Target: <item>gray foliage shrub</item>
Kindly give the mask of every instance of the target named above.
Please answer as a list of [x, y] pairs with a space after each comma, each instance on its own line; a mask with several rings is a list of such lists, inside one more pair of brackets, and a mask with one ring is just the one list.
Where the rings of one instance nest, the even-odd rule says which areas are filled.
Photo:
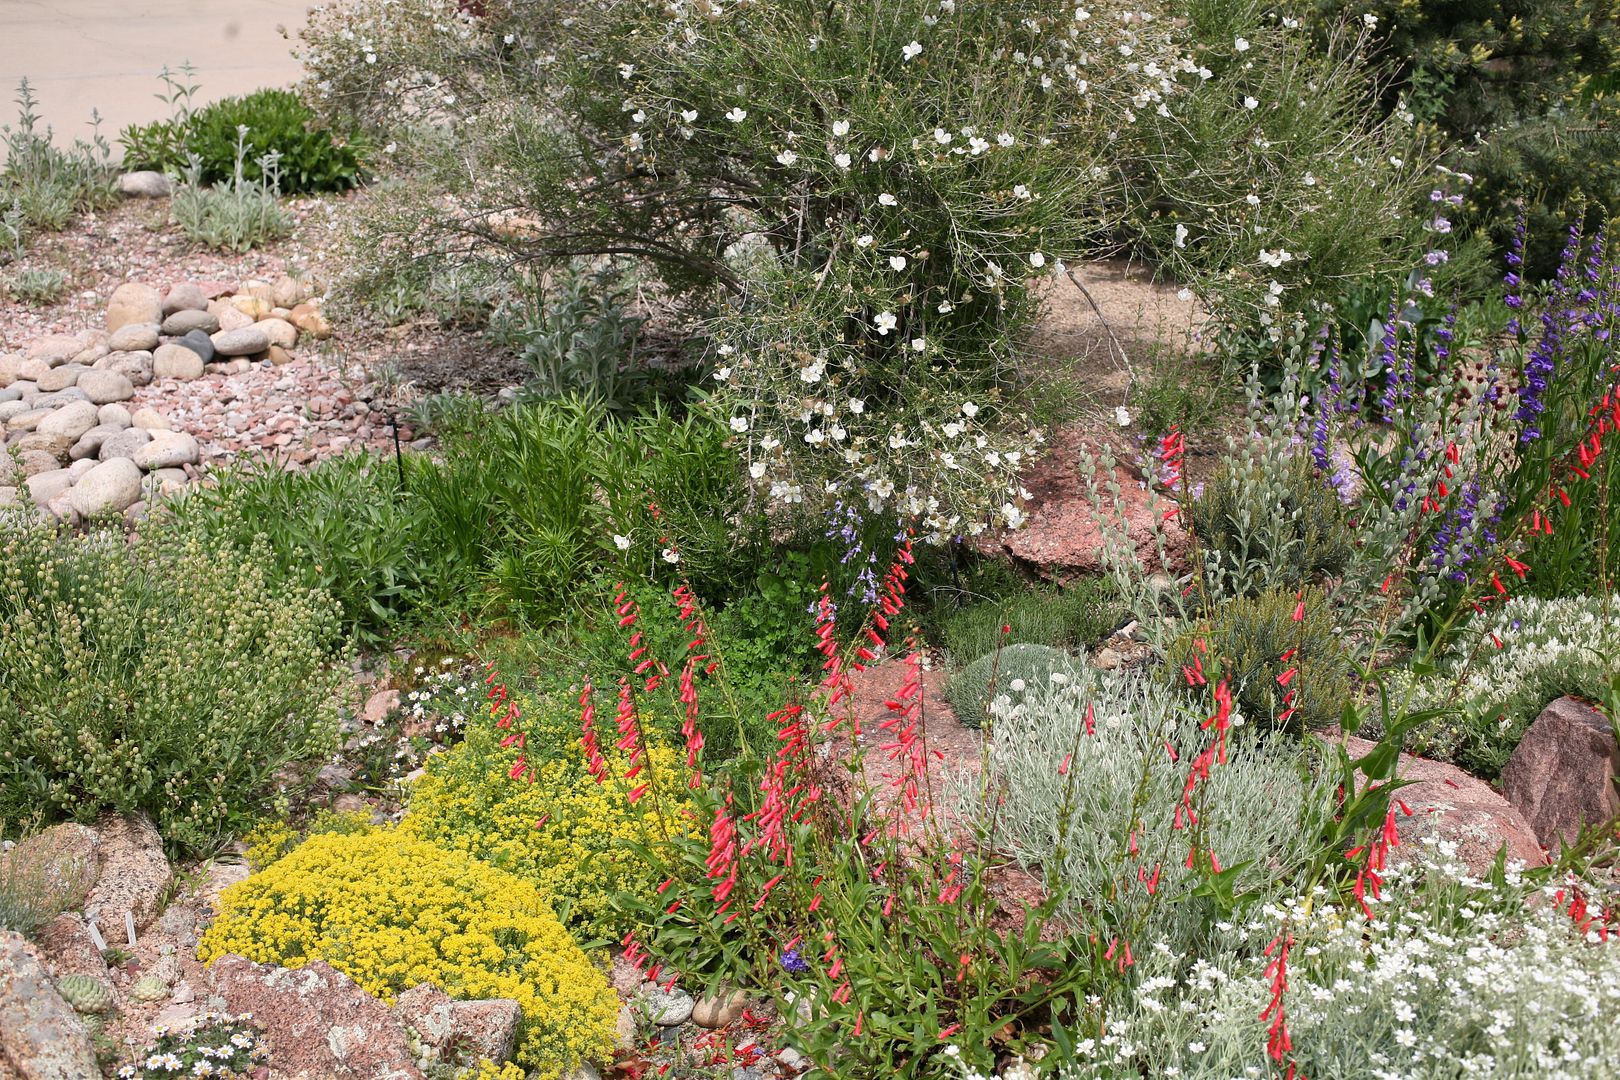
[[110, 206], [116, 199], [109, 145], [99, 132], [99, 117], [93, 117], [91, 141], [78, 139], [66, 150], [55, 145], [50, 127], [41, 128], [36, 107], [38, 103], [26, 78], [20, 81], [16, 102], [19, 112], [17, 126], [0, 125], [0, 137], [5, 143], [5, 166], [0, 171], [0, 204], [13, 207], [0, 230], [20, 249], [24, 230], [56, 231], [65, 227], [77, 214]]
[[247, 129], [237, 129], [236, 172], [230, 180], [210, 185], [203, 184], [200, 163], [194, 159], [186, 172], [185, 181], [171, 200], [171, 213], [185, 235], [194, 242], [217, 249], [242, 253], [289, 234], [295, 219], [281, 206], [277, 158], [274, 151], [258, 159], [259, 177], [250, 180], [244, 173]]
[[175, 848], [203, 849], [245, 824], [275, 788], [282, 766], [329, 751], [334, 745], [340, 638], [334, 604], [322, 593], [272, 585], [267, 551], [206, 545], [198, 535], [153, 522], [131, 543], [120, 529], [94, 529], [81, 536], [10, 519], [0, 523], [0, 822], [30, 815], [91, 821], [103, 812], [148, 813]]
[[[1021, 702], [998, 701], [988, 739], [986, 779], [964, 781], [964, 807], [979, 794], [975, 784], [986, 783], [1001, 796], [994, 820], [986, 825], [988, 843], [1039, 869], [1051, 888], [1061, 889], [1071, 905], [1082, 908], [1108, 897], [1091, 915], [1142, 943], [1162, 941], [1179, 951], [1191, 949], [1211, 933], [1219, 913], [1208, 898], [1191, 894], [1207, 875], [1185, 865], [1192, 833], [1175, 822], [1189, 763], [1214, 737], [1202, 727], [1203, 708], [1150, 681], [1134, 677], [1101, 676], [1033, 685]], [[1298, 741], [1240, 727], [1230, 741], [1226, 762], [1212, 768], [1198, 808], [1202, 848], [1215, 850], [1225, 868], [1236, 868], [1234, 890], [1252, 891], [1256, 899], [1286, 895], [1290, 876], [1313, 858], [1319, 826], [1331, 812], [1332, 783], [1312, 777]], [[1158, 876], [1152, 893], [1138, 882], [1138, 867]]]

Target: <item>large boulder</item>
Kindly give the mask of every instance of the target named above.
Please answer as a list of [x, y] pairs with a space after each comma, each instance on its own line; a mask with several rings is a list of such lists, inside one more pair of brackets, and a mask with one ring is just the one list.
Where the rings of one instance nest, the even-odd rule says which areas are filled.
[[[1079, 575], [1094, 574], [1105, 569], [1102, 558], [1104, 533], [1123, 527], [1141, 562], [1155, 572], [1161, 570], [1156, 552], [1155, 527], [1165, 530], [1168, 557], [1178, 565], [1185, 557], [1189, 539], [1174, 518], [1164, 518], [1177, 505], [1166, 497], [1155, 498], [1141, 475], [1121, 460], [1110, 477], [1102, 477], [1102, 517], [1092, 505], [1087, 481], [1078, 464], [1082, 451], [1100, 455], [1101, 446], [1077, 429], [1058, 430], [1046, 453], [1026, 467], [1020, 479], [1031, 495], [1024, 527], [994, 536], [985, 533], [975, 544], [983, 552], [1012, 555], [1047, 579], [1062, 582]], [[1116, 500], [1108, 491], [1108, 483], [1116, 483], [1120, 492]]]
[[87, 917], [98, 924], [109, 942], [120, 938], [125, 931], [125, 912], [132, 914], [137, 931], [143, 929], [157, 917], [162, 900], [173, 881], [172, 872], [163, 851], [161, 837], [148, 818], [108, 816], [99, 823], [98, 830], [102, 839], [102, 868], [99, 880], [87, 899], [84, 910]]
[[[1523, 815], [1489, 784], [1454, 766], [1403, 753], [1397, 765], [1397, 777], [1412, 783], [1400, 789], [1397, 795], [1413, 813], [1409, 816], [1397, 811], [1396, 820], [1400, 843], [1390, 856], [1392, 863], [1403, 863], [1417, 846], [1430, 841], [1454, 843], [1458, 857], [1476, 874], [1483, 875], [1490, 869], [1499, 851], [1505, 847], [1508, 858], [1532, 867], [1546, 864], [1547, 859], [1535, 832]], [[1372, 742], [1352, 737], [1344, 741], [1352, 759], [1367, 755], [1374, 747]]]
[[0, 1075], [26, 1080], [89, 1080], [102, 1076], [90, 1036], [82, 1020], [57, 992], [36, 949], [17, 933], [0, 930]]
[[157, 290], [151, 286], [140, 282], [128, 282], [116, 288], [109, 301], [106, 317], [106, 330], [111, 333], [128, 324], [161, 324], [163, 318], [161, 297]]
[[328, 1080], [426, 1080], [414, 1061], [405, 1027], [394, 1011], [322, 960], [294, 970], [255, 963], [239, 956], [227, 955], [214, 961], [208, 971], [209, 987], [217, 1006], [232, 1013], [251, 1013], [256, 1024], [263, 1028], [274, 1048], [276, 1068], [281, 1076]]
[[1501, 773], [1502, 790], [1508, 801], [1522, 813], [1544, 846], [1555, 850], [1561, 842], [1574, 843], [1584, 826], [1598, 826], [1620, 815], [1620, 796], [1615, 785], [1620, 773], [1620, 750], [1611, 721], [1595, 709], [1568, 696], [1550, 703], [1530, 726]]

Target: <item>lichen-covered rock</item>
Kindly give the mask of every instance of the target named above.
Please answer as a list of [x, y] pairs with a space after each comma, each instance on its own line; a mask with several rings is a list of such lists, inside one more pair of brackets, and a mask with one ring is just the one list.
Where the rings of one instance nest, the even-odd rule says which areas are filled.
[[162, 898], [172, 883], [172, 872], [164, 853], [157, 829], [148, 818], [108, 816], [97, 825], [102, 841], [102, 869], [99, 881], [86, 901], [85, 914], [102, 928], [109, 939], [124, 932], [124, 912], [133, 914], [137, 931], [146, 928], [157, 916]]
[[414, 1063], [405, 1027], [392, 1010], [322, 960], [294, 970], [256, 963], [231, 954], [212, 962], [208, 972], [210, 990], [221, 1008], [232, 1013], [251, 1013], [275, 1048], [276, 1068], [284, 1076], [328, 1080], [426, 1080]]
[[514, 1051], [517, 1031], [522, 1017], [520, 1003], [510, 999], [455, 1001], [432, 985], [423, 983], [398, 995], [393, 1007], [395, 1013], [416, 1035], [423, 1048], [440, 1060], [448, 1060], [447, 1051], [458, 1049], [498, 1062], [509, 1060]]
[[109, 973], [103, 954], [96, 947], [89, 933], [88, 926], [80, 914], [69, 912], [61, 915], [37, 930], [33, 936], [36, 944], [52, 975], [57, 978], [72, 974], [86, 975], [105, 980]]
[[[96, 883], [101, 867], [101, 839], [94, 829], [78, 823], [62, 823], [46, 829], [21, 841], [10, 851], [0, 855], [0, 872], [13, 881], [26, 881], [30, 890], [38, 890], [45, 906], [66, 910], [79, 907]], [[70, 479], [72, 474], [67, 470], [61, 470]]]
[[23, 1080], [90, 1080], [101, 1075], [90, 1036], [82, 1020], [62, 998], [48, 976], [36, 950], [19, 934], [0, 930], [0, 1068]]

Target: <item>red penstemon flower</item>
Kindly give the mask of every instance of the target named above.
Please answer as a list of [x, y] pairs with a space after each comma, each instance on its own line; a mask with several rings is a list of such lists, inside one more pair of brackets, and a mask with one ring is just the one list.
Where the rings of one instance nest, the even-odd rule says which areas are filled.
[[[1267, 1053], [1280, 1067], [1286, 1056], [1292, 1053], [1291, 1037], [1287, 1027], [1285, 997], [1288, 986], [1288, 956], [1294, 940], [1285, 927], [1268, 945], [1264, 953], [1269, 959], [1264, 972], [1271, 984], [1271, 999], [1258, 1018], [1272, 1021], [1268, 1030]], [[1306, 1080], [1298, 1073], [1296, 1063], [1289, 1060], [1283, 1080]]]

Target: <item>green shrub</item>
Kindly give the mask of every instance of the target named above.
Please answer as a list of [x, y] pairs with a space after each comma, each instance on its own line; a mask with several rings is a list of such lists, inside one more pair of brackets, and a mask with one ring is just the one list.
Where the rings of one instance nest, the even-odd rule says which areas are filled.
[[1367, 56], [1370, 33], [1355, 10], [1346, 21], [1329, 20], [1314, 28], [1281, 18], [1275, 7], [1246, 0], [1197, 0], [1173, 6], [1204, 78], [1165, 115], [1148, 110], [1124, 132], [1118, 159], [1133, 178], [1126, 230], [1138, 250], [1198, 291], [1211, 306], [1211, 330], [1240, 371], [1258, 360], [1269, 380], [1298, 319], [1311, 317], [1348, 284], [1411, 257], [1417, 243], [1433, 153], [1404, 117], [1384, 114], [1375, 95], [1385, 75]]
[[277, 584], [266, 549], [209, 545], [198, 535], [154, 523], [130, 544], [119, 530], [94, 529], [81, 537], [11, 522], [0, 529], [0, 821], [30, 814], [89, 821], [106, 811], [150, 814], [170, 845], [200, 849], [242, 826], [271, 791], [283, 766], [331, 749], [335, 735], [337, 619], [327, 596]]
[[182, 173], [194, 158], [203, 184], [211, 185], [231, 181], [235, 175], [239, 129], [247, 128], [245, 179], [256, 182], [267, 178], [260, 160], [272, 153], [276, 155], [279, 189], [289, 194], [346, 190], [360, 184], [367, 142], [321, 127], [313, 111], [290, 90], [266, 88], [240, 98], [226, 98], [167, 121], [126, 128], [119, 138], [125, 150], [125, 168]]
[[590, 274], [567, 266], [549, 275], [524, 281], [520, 300], [499, 309], [490, 329], [493, 337], [515, 351], [531, 372], [519, 398], [538, 400], [570, 397], [597, 402], [618, 413], [630, 407], [647, 383], [647, 373], [634, 365], [635, 347], [642, 320], [626, 313], [630, 299], [621, 275], [609, 267]]
[[[1589, 223], [1620, 208], [1620, 101], [1615, 95], [1620, 59], [1620, 28], [1609, 5], [1593, 0], [1508, 0], [1498, 3], [1425, 4], [1391, 0], [1349, 4], [1341, 0], [1317, 0], [1315, 7], [1329, 19], [1373, 13], [1379, 18], [1378, 44], [1396, 76], [1382, 94], [1387, 110], [1406, 113], [1447, 145], [1446, 163], [1476, 178], [1455, 216], [1459, 228], [1488, 238], [1505, 253], [1522, 200], [1532, 228], [1523, 270], [1530, 280], [1551, 278], [1556, 269], [1565, 223], [1585, 206], [1593, 211]], [[1488, 268], [1476, 280], [1481, 287], [1493, 282], [1502, 271]]]
[[956, 608], [948, 592], [934, 594], [934, 608], [926, 615], [925, 630], [929, 642], [942, 648], [959, 664], [984, 655], [1001, 645], [1032, 644], [1079, 652], [1092, 646], [1119, 624], [1123, 609], [1111, 581], [1099, 578], [1078, 579], [1064, 587], [1016, 585], [1013, 592]]
[[39, 130], [39, 118], [35, 110], [37, 102], [25, 77], [20, 83], [18, 93], [19, 120], [16, 129], [7, 124], [0, 127], [5, 145], [4, 166], [0, 171], [0, 205], [10, 204], [15, 210], [7, 230], [20, 248], [22, 225], [35, 230], [56, 231], [65, 227], [77, 214], [110, 206], [117, 199], [108, 145], [99, 133], [99, 116], [93, 120], [92, 142], [77, 141], [65, 151], [53, 145], [51, 129]]
[[993, 702], [1005, 697], [1013, 707], [1055, 681], [1088, 680], [1088, 674], [1082, 662], [1063, 650], [1035, 644], [1009, 644], [979, 657], [966, 665], [947, 684], [945, 695], [960, 721], [967, 727], [980, 727], [990, 713]]
[[1296, 588], [1342, 574], [1353, 555], [1354, 543], [1349, 524], [1349, 509], [1325, 478], [1316, 475], [1310, 455], [1270, 442], [1257, 447], [1249, 441], [1240, 453], [1235, 443], [1205, 486], [1203, 493], [1188, 504], [1186, 514], [1203, 556], [1206, 581], [1214, 595], [1252, 597], [1265, 590]]
[[[1316, 730], [1337, 726], [1350, 695], [1353, 670], [1335, 627], [1334, 615], [1321, 590], [1274, 588], [1258, 594], [1229, 600], [1217, 607], [1205, 626], [1186, 633], [1169, 650], [1161, 676], [1168, 684], [1204, 694], [1204, 688], [1189, 688], [1183, 670], [1200, 660], [1210, 684], [1215, 682], [1211, 660], [1219, 660], [1221, 676], [1228, 680], [1235, 702], [1247, 723], [1261, 727]], [[1303, 618], [1294, 619], [1303, 603]]]
[[406, 618], [416, 597], [445, 566], [420, 544], [420, 506], [400, 489], [394, 463], [363, 453], [327, 459], [307, 471], [259, 470], [220, 473], [214, 485], [193, 490], [176, 506], [177, 515], [217, 543], [243, 548], [262, 537], [273, 559], [278, 579], [303, 589], [318, 589], [332, 596], [340, 606], [346, 631], [366, 642], [380, 641]]
[[258, 160], [259, 178], [248, 179], [246, 173], [245, 129], [239, 133], [235, 175], [228, 181], [205, 186], [198, 164], [194, 161], [186, 172], [184, 185], [177, 190], [171, 202], [171, 213], [188, 239], [205, 246], [241, 253], [289, 234], [295, 220], [280, 204], [279, 172], [273, 152]]

